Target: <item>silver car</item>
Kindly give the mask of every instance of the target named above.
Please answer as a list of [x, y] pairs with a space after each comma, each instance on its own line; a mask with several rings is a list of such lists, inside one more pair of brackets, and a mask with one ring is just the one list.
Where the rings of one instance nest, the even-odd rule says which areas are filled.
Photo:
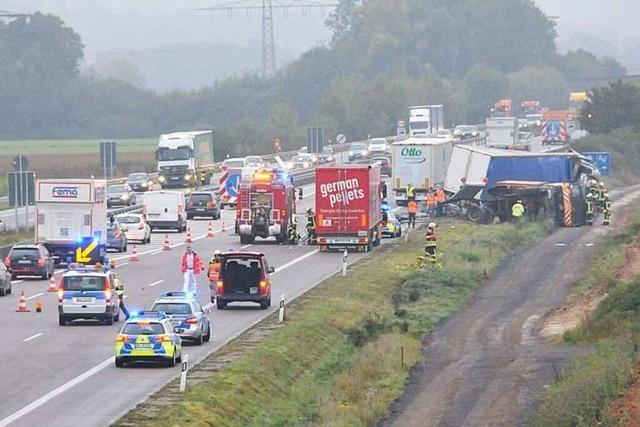
[[160, 311], [166, 313], [171, 323], [180, 337], [184, 340], [193, 341], [197, 346], [209, 341], [211, 336], [211, 327], [208, 310], [203, 309], [196, 297], [186, 292], [173, 291], [162, 293], [152, 306], [151, 311]]
[[112, 325], [114, 321], [119, 321], [119, 302], [115, 290], [116, 275], [107, 269], [99, 270], [94, 266], [76, 266], [64, 273], [58, 292], [59, 325], [64, 326], [67, 322], [79, 319], [95, 319], [103, 322], [107, 325]]

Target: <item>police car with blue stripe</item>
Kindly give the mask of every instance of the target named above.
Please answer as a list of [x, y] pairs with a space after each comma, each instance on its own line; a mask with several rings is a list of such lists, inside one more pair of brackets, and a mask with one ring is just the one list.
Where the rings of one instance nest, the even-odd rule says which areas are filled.
[[209, 311], [204, 309], [199, 302], [195, 294], [178, 291], [163, 292], [152, 306], [151, 310], [164, 312], [177, 332], [183, 340], [187, 340], [199, 345], [210, 340], [211, 334], [211, 323], [209, 317]]

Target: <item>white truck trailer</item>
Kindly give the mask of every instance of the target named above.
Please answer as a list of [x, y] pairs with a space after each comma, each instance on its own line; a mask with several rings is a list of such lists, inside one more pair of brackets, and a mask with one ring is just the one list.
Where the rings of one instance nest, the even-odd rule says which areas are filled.
[[420, 136], [426, 136], [434, 134], [445, 129], [444, 124], [444, 112], [443, 105], [426, 105], [424, 106], [415, 106], [409, 107], [409, 111], [410, 115], [409, 120], [409, 134], [411, 137]]
[[37, 181], [36, 190], [36, 208], [35, 241], [47, 247], [57, 264], [65, 264], [71, 261], [76, 261], [78, 247], [84, 255], [80, 258], [90, 258], [92, 262], [103, 262], [106, 253], [107, 233], [107, 215], [106, 192], [107, 184], [105, 180], [80, 179], [45, 179]]
[[499, 118], [490, 118], [486, 119], [486, 146], [494, 148], [505, 148], [503, 149], [515, 148], [519, 143], [519, 134], [518, 119], [514, 117], [503, 117]]
[[447, 168], [453, 147], [453, 138], [448, 135], [441, 137], [428, 137], [410, 138], [395, 142], [391, 145], [392, 157], [392, 174], [394, 198], [398, 205], [406, 205], [408, 201], [406, 190], [410, 183], [414, 188], [416, 199], [422, 200], [428, 189], [444, 183]]
[[205, 184], [214, 163], [213, 142], [213, 135], [211, 130], [204, 131], [176, 132], [160, 136], [156, 153], [158, 165], [159, 181], [162, 188], [173, 187], [195, 187], [198, 182]]

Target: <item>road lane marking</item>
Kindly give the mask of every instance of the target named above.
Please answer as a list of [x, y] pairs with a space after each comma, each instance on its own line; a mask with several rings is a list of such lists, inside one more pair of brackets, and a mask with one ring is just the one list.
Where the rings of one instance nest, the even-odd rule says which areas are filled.
[[43, 333], [38, 333], [36, 334], [31, 336], [23, 340], [23, 342], [27, 342], [35, 339], [43, 335]]
[[319, 252], [318, 248], [301, 256], [275, 269], [275, 272], [271, 274], [273, 275], [277, 274], [280, 272], [288, 268], [309, 257]]
[[16, 280], [11, 282], [13, 286], [13, 284], [18, 284], [24, 282], [24, 280]]
[[38, 297], [44, 294], [42, 293], [44, 292], [41, 292], [26, 298], [26, 300], [30, 300]]
[[248, 244], [241, 247], [242, 251], [243, 250], [248, 248], [254, 245], [251, 244]]
[[164, 282], [164, 280], [162, 279], [157, 281], [156, 281], [148, 285], [149, 287], [153, 287], [159, 284]]
[[99, 372], [114, 362], [114, 356], [110, 356], [109, 358], [78, 376], [74, 378], [32, 402], [21, 409], [8, 416], [0, 421], [0, 427], [5, 427], [17, 420], [33, 411], [57, 396], [61, 394]]
[[117, 264], [116, 263], [116, 268], [118, 267], [122, 267], [127, 265], [130, 263], [128, 262], [123, 262], [125, 263]]

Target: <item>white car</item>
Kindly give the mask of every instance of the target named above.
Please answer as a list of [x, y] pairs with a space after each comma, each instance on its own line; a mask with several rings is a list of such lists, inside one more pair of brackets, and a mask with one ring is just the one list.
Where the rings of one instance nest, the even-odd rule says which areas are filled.
[[385, 155], [389, 154], [389, 145], [386, 138], [374, 138], [369, 141], [368, 147], [370, 155]]
[[151, 229], [149, 225], [142, 214], [123, 214], [115, 217], [115, 221], [123, 228], [126, 237], [128, 241], [138, 241], [143, 244], [151, 242]]

